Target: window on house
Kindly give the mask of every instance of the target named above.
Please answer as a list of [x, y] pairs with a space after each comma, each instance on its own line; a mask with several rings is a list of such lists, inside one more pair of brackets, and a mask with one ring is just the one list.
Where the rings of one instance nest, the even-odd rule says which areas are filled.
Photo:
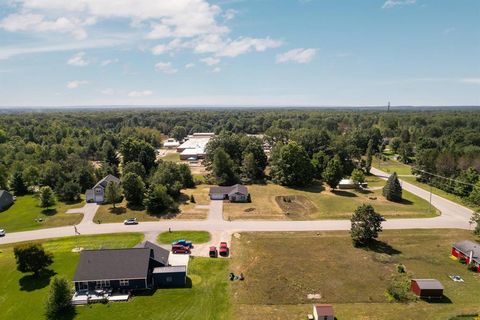
[[110, 287], [110, 281], [108, 280], [99, 280], [101, 281], [96, 281], [96, 289], [102, 289], [100, 288]]
[[172, 282], [173, 281], [173, 277], [169, 276], [167, 277], [166, 278], [166, 282]]
[[129, 286], [129, 280], [120, 280], [120, 286]]

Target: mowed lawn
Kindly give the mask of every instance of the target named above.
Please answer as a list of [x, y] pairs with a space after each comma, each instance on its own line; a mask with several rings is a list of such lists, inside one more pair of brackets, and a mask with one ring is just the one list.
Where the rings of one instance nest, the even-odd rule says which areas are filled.
[[[75, 204], [67, 204], [63, 202], [57, 202], [57, 204], [48, 209], [42, 208], [39, 205], [39, 200], [37, 195], [26, 195], [24, 196], [18, 196], [12, 206], [5, 211], [0, 212], [0, 229], [4, 229], [8, 232], [12, 232], [29, 230], [41, 228], [55, 227], [69, 225], [73, 225], [78, 223], [82, 220], [83, 216], [82, 214], [66, 214], [67, 209], [82, 207], [84, 203], [83, 201]], [[43, 220], [40, 223], [39, 219]]]
[[195, 219], [205, 219], [208, 214], [208, 208], [199, 208], [195, 205], [208, 205], [209, 201], [208, 196], [208, 186], [200, 185], [195, 188], [187, 189], [182, 190], [183, 196], [182, 196], [185, 201], [190, 198], [190, 195], [194, 195], [195, 203], [184, 203], [180, 204], [178, 213], [169, 213], [162, 215], [154, 215], [150, 214], [143, 208], [132, 208], [127, 206], [127, 202], [124, 200], [121, 204], [116, 204], [116, 208], [114, 209], [111, 204], [100, 205], [94, 219], [94, 223], [102, 223], [121, 222], [129, 218], [136, 218], [140, 221], [157, 221], [161, 219], [171, 219], [171, 218], [188, 220]]
[[[439, 214], [434, 207], [429, 213], [429, 206], [428, 202], [404, 190], [403, 195], [404, 201], [399, 203], [386, 200], [382, 195], [381, 187], [385, 186], [385, 181], [375, 176], [368, 176], [367, 181], [372, 190], [368, 191], [356, 190], [344, 190], [328, 191], [324, 186], [319, 184], [304, 188], [288, 188], [270, 183], [263, 185], [252, 185], [248, 186], [252, 201], [251, 203], [224, 203], [224, 217], [232, 219], [263, 219], [296, 220], [335, 219], [348, 219], [359, 205], [365, 203], [373, 205], [376, 211], [388, 218], [400, 218], [431, 217]], [[296, 197], [295, 203], [284, 203], [283, 197]], [[296, 201], [300, 205], [295, 205]]]
[[192, 242], [194, 245], [208, 242], [211, 240], [211, 236], [209, 232], [205, 231], [174, 231], [170, 232], [164, 232], [160, 234], [157, 238], [158, 242], [164, 244], [170, 244], [177, 240], [184, 239]]
[[407, 165], [393, 159], [381, 160], [375, 156], [372, 162], [372, 166], [376, 168], [385, 172], [390, 173], [396, 172], [399, 175], [412, 175], [411, 166]]
[[[228, 260], [222, 259], [194, 258], [190, 261], [187, 284], [191, 287], [172, 289], [158, 289], [152, 295], [138, 296], [126, 302], [80, 306], [76, 308], [77, 314], [75, 319], [123, 319], [127, 320], [136, 319], [205, 319], [230, 319], [230, 305], [228, 293]], [[0, 319], [11, 319], [34, 320], [43, 319], [44, 301], [48, 292], [49, 278], [34, 281], [30, 275], [24, 275], [16, 270], [12, 246], [0, 246]], [[86, 249], [101, 248], [118, 248], [131, 247], [142, 241], [143, 235], [135, 233], [129, 233], [94, 236], [83, 236], [59, 239], [43, 242], [44, 247], [54, 254], [54, 263], [51, 269], [58, 275], [64, 276], [68, 279], [72, 279], [79, 257], [79, 253], [72, 253], [71, 250], [78, 245]]]
[[[450, 258], [451, 244], [459, 240], [474, 239], [470, 231], [449, 229], [447, 230], [389, 230], [382, 233], [377, 244], [369, 249], [353, 248], [348, 232], [260, 233], [243, 233], [233, 238], [231, 270], [236, 273], [244, 272], [245, 281], [231, 283], [232, 296], [235, 297], [233, 309], [237, 319], [271, 319], [284, 320], [305, 318], [313, 303], [333, 303], [338, 319], [388, 319], [392, 320], [419, 319], [446, 319], [459, 314], [480, 312], [479, 296], [480, 286], [480, 275], [467, 270], [466, 266]], [[445, 286], [446, 303], [430, 303], [419, 301], [406, 304], [386, 301], [385, 292], [391, 276], [399, 263], [404, 264], [409, 272], [419, 278], [436, 278]], [[449, 275], [459, 275], [465, 279], [465, 283], [457, 283], [450, 280]]]
[[[11, 319], [34, 320], [43, 319], [44, 301], [49, 289], [48, 287], [50, 279], [46, 276], [36, 280], [29, 274], [23, 274], [16, 270], [15, 260], [13, 254], [13, 245], [6, 245], [0, 246], [0, 319]], [[86, 249], [131, 247], [143, 240], [143, 234], [114, 234], [94, 236], [81, 236], [50, 240], [42, 242], [45, 249], [54, 254], [54, 262], [50, 269], [57, 275], [72, 280], [80, 254], [71, 252], [77, 245]]]

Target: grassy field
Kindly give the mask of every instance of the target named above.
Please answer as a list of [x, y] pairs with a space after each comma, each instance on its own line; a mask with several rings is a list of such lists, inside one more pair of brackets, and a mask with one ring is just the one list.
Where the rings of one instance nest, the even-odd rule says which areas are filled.
[[170, 244], [174, 241], [181, 239], [185, 239], [193, 242], [194, 245], [197, 244], [209, 242], [211, 240], [211, 236], [209, 232], [203, 231], [175, 231], [171, 232], [166, 232], [160, 233], [157, 239], [158, 242], [164, 244]]
[[[15, 319], [34, 320], [43, 319], [43, 308], [44, 302], [48, 289], [50, 279], [47, 275], [35, 280], [30, 274], [23, 274], [17, 271], [13, 254], [13, 249], [12, 245], [5, 245], [0, 247], [0, 319]], [[81, 236], [51, 240], [43, 242], [44, 248], [54, 254], [54, 262], [51, 268], [56, 275], [72, 279], [79, 257], [79, 253], [72, 253], [71, 250], [78, 245], [81, 247], [91, 249], [103, 247], [108, 248], [131, 247], [143, 240], [143, 235], [139, 234], [127, 234], [116, 234], [93, 236]]]
[[[318, 184], [310, 187], [294, 189], [272, 184], [248, 186], [252, 201], [251, 203], [225, 203], [224, 208], [225, 218], [236, 219], [269, 219], [292, 220], [339, 219], [349, 218], [355, 209], [360, 205], [364, 203], [372, 204], [378, 212], [386, 217], [393, 218], [430, 217], [436, 215], [436, 211], [429, 213], [429, 206], [428, 202], [404, 190], [403, 195], [404, 201], [400, 203], [387, 201], [382, 195], [381, 188], [386, 182], [375, 176], [368, 176], [367, 181], [373, 191], [351, 190], [338, 190], [333, 192], [325, 190], [324, 186]], [[286, 202], [283, 197], [294, 198], [293, 202]]]
[[115, 209], [109, 204], [101, 205], [96, 214], [94, 220], [97, 223], [99, 219], [101, 223], [121, 222], [129, 218], [136, 218], [140, 221], [157, 221], [161, 219], [168, 219], [172, 218], [189, 220], [194, 219], [205, 219], [208, 214], [208, 208], [196, 208], [196, 205], [206, 205], [209, 203], [208, 196], [208, 190], [207, 186], [201, 185], [195, 188], [182, 190], [183, 198], [188, 199], [193, 194], [196, 202], [195, 204], [191, 203], [184, 203], [180, 204], [179, 209], [180, 212], [175, 214], [155, 215], [148, 214], [144, 208], [132, 208], [128, 207], [126, 201], [116, 205]]
[[[311, 313], [311, 305], [315, 303], [333, 303], [338, 319], [387, 319], [391, 320], [420, 319], [448, 319], [456, 315], [480, 312], [478, 296], [480, 289], [480, 275], [467, 270], [465, 266], [450, 258], [451, 244], [458, 240], [474, 238], [469, 231], [453, 230], [399, 230], [383, 232], [376, 244], [367, 249], [353, 248], [348, 232], [288, 233], [244, 233], [233, 238], [231, 270], [236, 273], [244, 272], [245, 281], [231, 283], [231, 290], [235, 301], [233, 309], [237, 319], [274, 319], [281, 320], [305, 318], [307, 313]], [[445, 288], [444, 292], [447, 299], [442, 303], [429, 303], [420, 301], [404, 304], [387, 302], [384, 293], [397, 263], [403, 263], [409, 272], [419, 278], [435, 278], [441, 281]], [[448, 275], [460, 275], [465, 279], [464, 284], [451, 281]], [[311, 295], [318, 295], [312, 299]]]
[[380, 160], [379, 158], [375, 157], [374, 158], [372, 162], [372, 166], [380, 170], [390, 173], [396, 172], [399, 175], [412, 175], [411, 168], [410, 166], [399, 162], [392, 159], [384, 160]]
[[[13, 205], [8, 209], [6, 211], [0, 212], [0, 229], [4, 229], [8, 232], [22, 231], [43, 228], [54, 227], [78, 224], [84, 216], [80, 214], [66, 214], [66, 211], [71, 208], [83, 207], [84, 203], [83, 201], [75, 204], [67, 204], [63, 202], [59, 202], [54, 206], [48, 209], [46, 209], [39, 207], [39, 200], [37, 195], [27, 195], [23, 196], [18, 196]], [[42, 220], [40, 223], [38, 219]]]
[[160, 158], [161, 159], [165, 161], [180, 162], [180, 158], [179, 153], [178, 153], [175, 151], [168, 151], [166, 155], [165, 156]]

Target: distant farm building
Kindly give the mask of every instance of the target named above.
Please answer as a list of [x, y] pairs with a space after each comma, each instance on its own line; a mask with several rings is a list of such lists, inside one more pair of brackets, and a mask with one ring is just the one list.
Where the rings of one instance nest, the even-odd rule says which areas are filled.
[[0, 190], [0, 211], [6, 210], [8, 208], [13, 204], [14, 200], [14, 198], [12, 194], [5, 190]]
[[103, 203], [105, 200], [105, 190], [109, 182], [114, 182], [112, 183], [118, 184], [120, 183], [120, 179], [110, 174], [109, 174], [98, 182], [92, 189], [88, 189], [85, 194], [87, 203], [93, 202], [96, 203]]
[[249, 195], [247, 187], [243, 185], [238, 184], [231, 186], [223, 186], [211, 187], [209, 194], [211, 200], [228, 200], [231, 202], [247, 202], [249, 199]]
[[316, 320], [334, 320], [335, 318], [334, 313], [333, 306], [329, 304], [321, 304], [317, 305], [313, 305], [313, 319]]
[[353, 181], [354, 180], [348, 179], [343, 179], [339, 182], [338, 187], [338, 189], [354, 189], [358, 187], [366, 188], [367, 187], [367, 183], [362, 183], [358, 184]]
[[459, 259], [464, 259], [467, 265], [468, 264], [472, 263], [475, 268], [477, 272], [480, 272], [480, 244], [476, 242], [468, 240], [464, 240], [456, 243], [452, 246], [451, 254], [455, 257]]
[[421, 298], [428, 299], [441, 299], [443, 296], [443, 292], [444, 288], [442, 284], [438, 280], [434, 279], [411, 279], [411, 291], [416, 295]]
[[180, 160], [192, 160], [203, 159], [205, 156], [205, 150], [207, 143], [216, 135], [213, 133], [194, 133], [193, 135], [189, 135], [186, 139], [186, 141], [177, 147], [177, 152], [180, 153]]
[[180, 146], [180, 142], [172, 138], [170, 138], [168, 139], [163, 144], [163, 146], [168, 149], [172, 149], [176, 148]]

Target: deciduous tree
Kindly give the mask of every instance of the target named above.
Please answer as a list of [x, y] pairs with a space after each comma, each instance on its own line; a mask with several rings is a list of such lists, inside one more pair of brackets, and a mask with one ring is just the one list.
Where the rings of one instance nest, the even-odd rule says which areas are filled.
[[122, 185], [124, 193], [125, 198], [129, 205], [137, 206], [143, 204], [145, 189], [145, 185], [140, 176], [132, 172], [130, 172], [122, 177]]
[[32, 272], [37, 277], [41, 271], [45, 269], [53, 263], [53, 255], [50, 253], [45, 251], [43, 247], [39, 244], [27, 244], [14, 247], [14, 254], [16, 261], [17, 266], [17, 270], [23, 273]]
[[106, 189], [105, 190], [105, 200], [112, 205], [114, 209], [117, 202], [118, 204], [122, 199], [122, 190], [121, 186], [117, 183], [110, 181], [107, 185]]
[[352, 240], [355, 246], [365, 246], [374, 239], [378, 238], [378, 233], [382, 231], [382, 225], [381, 227], [382, 218], [374, 209], [371, 205], [363, 204], [356, 209], [351, 218], [351, 230], [350, 232]]
[[334, 190], [338, 185], [338, 184], [342, 178], [343, 174], [343, 171], [341, 163], [339, 158], [336, 156], [328, 162], [327, 166], [324, 171], [323, 174], [323, 178], [326, 183]]
[[40, 206], [44, 208], [47, 208], [53, 206], [55, 203], [55, 197], [52, 189], [48, 186], [45, 186], [41, 188], [40, 189], [39, 197], [40, 201]]
[[272, 152], [271, 171], [272, 180], [277, 184], [291, 186], [301, 186], [308, 185], [312, 182], [314, 170], [307, 153], [303, 147], [296, 142], [292, 141], [287, 144], [274, 149]]

